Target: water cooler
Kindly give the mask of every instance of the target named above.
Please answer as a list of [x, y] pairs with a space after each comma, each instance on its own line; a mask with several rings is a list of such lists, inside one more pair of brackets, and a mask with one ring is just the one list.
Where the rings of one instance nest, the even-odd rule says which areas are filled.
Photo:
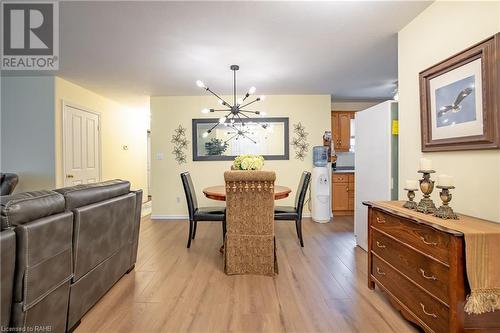
[[326, 223], [330, 221], [331, 213], [331, 181], [330, 183], [331, 170], [328, 161], [328, 147], [324, 146], [315, 146], [313, 149], [313, 167], [311, 179], [311, 212], [313, 221], [320, 223]]

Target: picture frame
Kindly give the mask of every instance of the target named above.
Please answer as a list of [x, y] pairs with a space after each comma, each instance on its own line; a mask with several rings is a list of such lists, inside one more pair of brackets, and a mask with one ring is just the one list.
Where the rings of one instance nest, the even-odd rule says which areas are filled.
[[500, 32], [493, 36], [419, 73], [420, 89], [421, 131], [421, 148], [423, 152], [491, 149], [500, 149]]
[[[265, 124], [269, 126], [263, 131], [268, 133], [268, 135], [259, 135], [260, 133], [252, 133], [251, 140], [246, 139], [236, 140], [230, 140], [227, 145], [214, 152], [211, 146], [212, 140], [219, 140], [226, 135], [233, 136], [222, 126], [219, 128], [222, 132], [213, 131], [211, 135], [205, 138], [202, 134], [208, 129], [219, 122], [219, 118], [192, 119], [192, 145], [193, 161], [232, 161], [237, 156], [243, 154], [249, 154], [262, 155], [267, 160], [289, 160], [289, 117], [260, 117], [258, 118], [248, 118], [249, 122], [255, 124]], [[248, 147], [254, 148], [250, 151], [246, 150]], [[275, 144], [270, 144], [270, 139]], [[247, 127], [252, 125], [248, 123]], [[274, 128], [274, 130], [269, 129]]]

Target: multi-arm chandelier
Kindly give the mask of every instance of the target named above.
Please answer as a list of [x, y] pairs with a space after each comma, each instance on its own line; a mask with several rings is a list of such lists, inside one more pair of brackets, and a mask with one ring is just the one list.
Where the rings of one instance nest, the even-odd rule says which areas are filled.
[[[218, 122], [205, 132], [203, 133], [203, 137], [207, 137], [217, 126], [222, 125], [228, 127], [229, 130], [227, 134], [232, 135], [226, 142], [234, 138], [236, 140], [240, 137], [246, 138], [255, 143], [257, 143], [249, 136], [250, 132], [247, 125], [252, 122], [249, 114], [261, 115], [261, 116], [265, 115], [265, 112], [254, 110], [248, 110], [247, 107], [266, 98], [263, 96], [257, 97], [250, 101], [246, 101], [256, 92], [256, 87], [250, 87], [242, 98], [237, 99], [236, 86], [236, 71], [240, 69], [238, 65], [231, 65], [230, 68], [233, 72], [233, 100], [232, 104], [229, 103], [213, 91], [200, 80], [196, 81], [197, 86], [206, 90], [217, 98], [219, 103], [223, 107], [220, 109], [212, 109], [204, 108], [201, 112], [206, 114], [216, 112], [222, 112], [226, 114], [219, 118]], [[260, 124], [263, 128], [267, 128], [267, 124]]]

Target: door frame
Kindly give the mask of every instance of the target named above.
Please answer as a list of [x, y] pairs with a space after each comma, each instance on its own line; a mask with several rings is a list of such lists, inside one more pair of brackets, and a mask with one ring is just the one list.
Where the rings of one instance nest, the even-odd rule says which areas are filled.
[[88, 108], [69, 101], [64, 99], [61, 100], [62, 106], [62, 168], [62, 186], [65, 187], [65, 178], [66, 180], [65, 171], [66, 166], [65, 157], [66, 147], [68, 144], [65, 138], [65, 125], [67, 116], [66, 113], [66, 106], [76, 109], [96, 115], [98, 118], [99, 125], [98, 128], [98, 140], [99, 174], [99, 178], [98, 182], [102, 182], [102, 134], [101, 113]]

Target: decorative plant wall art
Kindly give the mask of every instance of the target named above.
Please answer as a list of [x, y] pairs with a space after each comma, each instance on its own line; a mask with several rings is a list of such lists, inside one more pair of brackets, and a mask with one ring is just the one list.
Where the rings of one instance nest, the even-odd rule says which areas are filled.
[[187, 157], [186, 153], [188, 146], [189, 142], [186, 137], [187, 128], [182, 127], [180, 124], [174, 131], [171, 142], [175, 145], [172, 153], [175, 157], [175, 159], [179, 165], [182, 164], [187, 163]]
[[307, 138], [308, 134], [305, 130], [305, 128], [300, 122], [298, 123], [293, 125], [294, 129], [293, 128], [294, 135], [291, 145], [293, 146], [295, 153], [295, 158], [300, 160], [304, 160], [305, 156], [306, 156], [309, 149], [309, 143], [307, 142]]

